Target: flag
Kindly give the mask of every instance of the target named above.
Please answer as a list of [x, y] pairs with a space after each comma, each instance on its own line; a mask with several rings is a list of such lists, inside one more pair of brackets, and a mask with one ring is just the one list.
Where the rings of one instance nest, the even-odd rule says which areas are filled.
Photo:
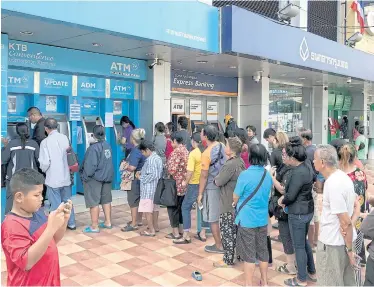
[[364, 13], [361, 4], [356, 0], [354, 0], [351, 5], [351, 9], [357, 13], [357, 19], [360, 25], [360, 30], [361, 34], [364, 34], [365, 26], [364, 17]]

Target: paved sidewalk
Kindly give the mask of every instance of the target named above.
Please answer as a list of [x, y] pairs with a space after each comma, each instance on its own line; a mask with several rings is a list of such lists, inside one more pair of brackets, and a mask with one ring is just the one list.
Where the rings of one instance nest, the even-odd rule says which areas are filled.
[[[195, 240], [189, 245], [174, 245], [171, 240], [164, 238], [169, 231], [169, 222], [166, 209], [161, 209], [159, 219], [161, 231], [153, 238], [139, 236], [139, 232], [145, 229], [145, 227], [136, 232], [125, 233], [120, 231], [120, 227], [130, 220], [130, 212], [128, 206], [121, 205], [113, 208], [113, 222], [114, 228], [110, 230], [104, 230], [99, 234], [84, 234], [80, 231], [89, 221], [89, 212], [77, 214], [77, 231], [68, 231], [59, 246], [62, 286], [69, 286], [164, 286], [244, 286], [243, 263], [238, 264], [235, 268], [217, 269], [213, 267], [213, 262], [218, 261], [223, 257], [220, 255], [214, 255], [204, 252], [205, 243]], [[276, 286], [283, 285], [283, 280], [289, 277], [278, 273], [274, 271], [276, 264], [283, 264], [286, 260], [281, 244], [273, 241], [273, 251], [274, 265], [269, 270], [269, 286]], [[203, 282], [197, 282], [190, 276], [195, 269], [203, 273]], [[2, 286], [6, 285], [6, 266], [3, 253], [2, 256]], [[259, 271], [257, 267], [255, 283], [259, 284]], [[209, 236], [207, 244], [213, 244], [213, 239]], [[272, 236], [277, 235], [278, 231], [273, 230]]]

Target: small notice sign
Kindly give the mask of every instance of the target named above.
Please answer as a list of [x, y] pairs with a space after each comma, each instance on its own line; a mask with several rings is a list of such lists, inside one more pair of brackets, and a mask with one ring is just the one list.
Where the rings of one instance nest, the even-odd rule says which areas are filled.
[[81, 119], [81, 108], [80, 104], [70, 104], [70, 121], [80, 121]]

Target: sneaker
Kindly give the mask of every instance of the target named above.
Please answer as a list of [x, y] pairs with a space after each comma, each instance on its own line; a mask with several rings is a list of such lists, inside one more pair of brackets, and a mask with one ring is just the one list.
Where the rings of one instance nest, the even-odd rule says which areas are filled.
[[68, 229], [72, 231], [75, 231], [76, 230], [76, 226], [70, 227], [71, 226], [67, 226], [67, 230]]
[[218, 249], [215, 244], [210, 246], [205, 246], [205, 252], [211, 253], [224, 254], [224, 250]]

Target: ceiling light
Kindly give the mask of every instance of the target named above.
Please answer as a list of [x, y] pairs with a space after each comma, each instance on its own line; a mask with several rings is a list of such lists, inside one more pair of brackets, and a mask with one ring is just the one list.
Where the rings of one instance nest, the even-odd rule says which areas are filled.
[[304, 77], [300, 77], [299, 80], [305, 80], [307, 78]]
[[208, 63], [208, 61], [204, 60], [200, 60], [198, 61], [197, 62], [197, 63], [204, 64]]
[[95, 47], [101, 47], [102, 45], [98, 43], [93, 43], [91, 44]]
[[30, 36], [34, 34], [33, 32], [29, 31], [20, 31], [21, 36], [22, 35], [25, 35]]
[[234, 66], [229, 66], [230, 69], [236, 69], [238, 67]]

